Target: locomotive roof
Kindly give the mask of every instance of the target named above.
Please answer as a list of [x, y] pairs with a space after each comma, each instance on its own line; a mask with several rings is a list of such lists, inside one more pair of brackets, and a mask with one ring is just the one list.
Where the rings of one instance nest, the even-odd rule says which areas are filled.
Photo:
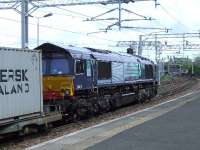
[[34, 49], [41, 49], [44, 53], [47, 52], [53, 51], [54, 52], [65, 52], [71, 55], [73, 58], [78, 59], [89, 59], [93, 58], [98, 60], [107, 61], [124, 62], [141, 62], [145, 64], [152, 64], [152, 62], [142, 57], [138, 57], [134, 55], [132, 55], [125, 53], [121, 53], [113, 52], [106, 50], [102, 50], [91, 48], [85, 48], [69, 46], [60, 46], [49, 43], [45, 43]]

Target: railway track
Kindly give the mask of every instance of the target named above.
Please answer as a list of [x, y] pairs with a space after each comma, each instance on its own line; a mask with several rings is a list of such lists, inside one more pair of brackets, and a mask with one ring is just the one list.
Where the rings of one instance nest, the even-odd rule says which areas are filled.
[[115, 111], [106, 113], [95, 117], [73, 123], [65, 124], [62, 123], [56, 124], [52, 127], [51, 131], [47, 132], [34, 134], [21, 137], [12, 136], [12, 137], [5, 140], [1, 140], [0, 149], [0, 150], [23, 149], [30, 146], [49, 140], [75, 131], [107, 121], [113, 119], [120, 117], [139, 110], [152, 106], [167, 100], [188, 92], [191, 90], [198, 89], [200, 86], [200, 81], [196, 79], [192, 78], [182, 77], [181, 77], [168, 81], [164, 81], [159, 88], [159, 91], [158, 96], [151, 100], [149, 100], [142, 104], [136, 104], [129, 106], [123, 107]]

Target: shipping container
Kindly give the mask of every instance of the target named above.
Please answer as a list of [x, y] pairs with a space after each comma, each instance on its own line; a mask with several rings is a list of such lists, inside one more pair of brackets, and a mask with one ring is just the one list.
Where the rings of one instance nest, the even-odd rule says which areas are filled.
[[41, 55], [40, 51], [31, 50], [25, 49], [3, 48], [0, 47], [0, 125], [7, 121], [11, 121], [22, 118], [26, 118], [32, 116], [40, 115], [43, 110], [42, 91], [41, 78], [42, 80], [41, 61]]

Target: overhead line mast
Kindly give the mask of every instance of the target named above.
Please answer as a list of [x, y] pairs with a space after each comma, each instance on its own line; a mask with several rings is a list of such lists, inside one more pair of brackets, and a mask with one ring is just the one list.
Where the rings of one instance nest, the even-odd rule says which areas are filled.
[[[68, 1], [64, 0], [2, 0], [4, 1], [0, 1], [0, 9], [13, 9], [17, 11], [19, 13], [21, 13], [21, 36], [22, 48], [24, 48], [28, 47], [28, 18], [30, 14], [39, 8], [50, 7], [70, 6], [81, 5], [85, 5], [100, 4], [104, 5], [113, 4], [119, 4], [119, 18], [121, 21], [121, 4], [123, 3], [127, 3], [132, 2], [132, 3], [136, 2], [149, 1], [155, 1], [156, 4], [157, 0], [66, 0]], [[29, 5], [31, 6], [29, 9]], [[119, 27], [120, 29], [120, 25], [119, 23]], [[20, 8], [21, 5], [21, 10]]]

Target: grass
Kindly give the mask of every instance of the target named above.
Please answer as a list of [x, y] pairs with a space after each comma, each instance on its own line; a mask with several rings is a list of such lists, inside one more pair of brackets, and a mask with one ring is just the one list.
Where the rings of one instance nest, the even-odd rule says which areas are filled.
[[161, 81], [168, 81], [172, 80], [172, 76], [166, 74], [166, 75], [161, 76]]

